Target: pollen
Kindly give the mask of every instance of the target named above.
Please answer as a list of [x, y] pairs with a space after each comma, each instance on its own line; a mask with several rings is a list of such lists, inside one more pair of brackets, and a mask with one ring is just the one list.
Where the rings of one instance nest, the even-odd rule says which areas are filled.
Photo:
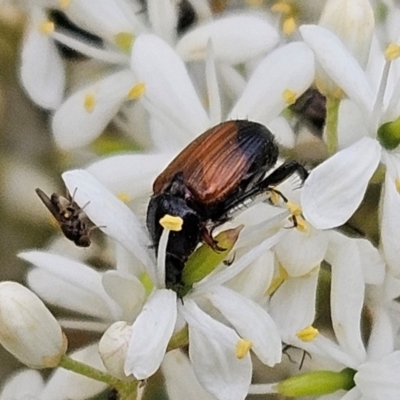
[[159, 222], [161, 226], [165, 229], [168, 229], [172, 231], [180, 231], [182, 230], [183, 220], [181, 217], [173, 216], [167, 214], [162, 218], [161, 218]]
[[135, 100], [139, 98], [144, 95], [146, 91], [146, 87], [144, 83], [142, 82], [140, 82], [138, 83], [132, 87], [128, 93], [128, 99], [131, 100]]
[[285, 89], [282, 95], [285, 102], [289, 105], [295, 103], [297, 96], [297, 94], [289, 89]]
[[304, 342], [310, 342], [315, 339], [318, 335], [319, 333], [318, 329], [317, 329], [310, 325], [304, 329], [298, 332], [297, 332], [296, 336], [301, 340]]
[[400, 47], [398, 44], [394, 43], [390, 43], [386, 48], [384, 54], [385, 54], [385, 58], [390, 61], [397, 59], [400, 55]]
[[291, 5], [284, 1], [278, 1], [278, 2], [274, 4], [271, 8], [272, 11], [284, 14], [289, 14], [292, 12], [292, 8]]
[[292, 215], [296, 216], [301, 216], [302, 211], [300, 207], [300, 206], [294, 203], [289, 201], [288, 203], [287, 201], [287, 206]]
[[399, 192], [400, 194], [400, 178], [397, 178], [395, 181], [396, 188], [397, 192]]
[[72, 0], [59, 0], [59, 5], [62, 10], [64, 10], [70, 5], [71, 1]]
[[282, 30], [285, 35], [289, 36], [293, 34], [297, 26], [295, 19], [293, 16], [288, 16], [290, 17], [285, 18], [282, 25]]
[[295, 216], [296, 222], [296, 228], [301, 232], [306, 232], [309, 230], [309, 226], [307, 222], [305, 220], [301, 215], [297, 215], [299, 216]]
[[118, 47], [125, 52], [129, 52], [131, 50], [134, 38], [133, 34], [129, 32], [121, 32], [115, 35], [115, 42]]
[[248, 353], [251, 349], [252, 347], [252, 343], [250, 340], [241, 338], [237, 343], [236, 345], [235, 354], [238, 359], [243, 359]]
[[54, 31], [54, 27], [55, 27], [53, 22], [52, 21], [46, 20], [40, 24], [39, 29], [40, 33], [45, 34], [50, 34]]
[[266, 292], [266, 295], [272, 295], [279, 287], [283, 282], [289, 278], [289, 275], [285, 268], [280, 264], [279, 265], [279, 272], [278, 274], [272, 281]]
[[93, 93], [89, 93], [85, 95], [84, 102], [84, 109], [89, 113], [93, 112], [94, 109], [96, 104], [96, 99], [94, 94]]
[[251, 7], [261, 7], [263, 5], [264, 1], [265, 0], [246, 0], [247, 5], [249, 5]]
[[270, 194], [270, 200], [273, 205], [277, 205], [279, 202], [281, 198], [277, 192], [273, 191], [271, 191]]
[[117, 194], [117, 196], [121, 201], [125, 203], [129, 203], [131, 200], [131, 196], [128, 194], [124, 192], [121, 192]]

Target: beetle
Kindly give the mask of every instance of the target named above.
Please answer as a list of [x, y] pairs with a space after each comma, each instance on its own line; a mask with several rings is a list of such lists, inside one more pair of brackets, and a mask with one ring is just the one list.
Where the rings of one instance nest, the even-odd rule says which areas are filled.
[[159, 222], [161, 218], [167, 214], [180, 217], [183, 221], [182, 231], [170, 231], [166, 250], [165, 269], [165, 283], [168, 288], [176, 289], [181, 285], [182, 273], [185, 263], [200, 242], [205, 242], [215, 251], [222, 251], [212, 236], [213, 229], [230, 219], [233, 215], [246, 201], [251, 200], [263, 193], [275, 190], [271, 187], [278, 184], [296, 172], [304, 182], [308, 174], [304, 167], [295, 161], [287, 161], [265, 177], [266, 172], [273, 168], [277, 161], [279, 152], [274, 136], [266, 127], [258, 123], [245, 120], [232, 120], [212, 127], [189, 144], [166, 168], [156, 179], [153, 184], [153, 193], [147, 209], [147, 227], [157, 253], [158, 245], [163, 229]]
[[34, 189], [41, 200], [54, 217], [59, 225], [65, 237], [74, 242], [78, 247], [88, 247], [91, 243], [89, 236], [91, 231], [97, 228], [97, 226], [92, 226], [91, 222], [83, 210], [74, 200], [74, 196], [71, 197], [69, 192], [64, 196], [54, 193], [49, 198], [41, 189], [38, 188]]

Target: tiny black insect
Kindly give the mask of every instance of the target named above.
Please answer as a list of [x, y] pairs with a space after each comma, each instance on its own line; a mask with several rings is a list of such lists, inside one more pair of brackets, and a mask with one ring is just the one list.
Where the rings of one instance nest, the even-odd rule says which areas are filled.
[[166, 214], [182, 217], [183, 223], [182, 231], [177, 232], [171, 231], [166, 251], [166, 287], [177, 289], [181, 284], [182, 274], [185, 263], [200, 242], [205, 242], [216, 251], [221, 250], [212, 236], [213, 229], [230, 219], [236, 211], [241, 210], [244, 203], [250, 202], [259, 195], [272, 190], [272, 187], [280, 183], [296, 172], [304, 182], [309, 173], [296, 161], [287, 161], [266, 177], [265, 173], [275, 166], [279, 151], [272, 133], [263, 125], [245, 120], [236, 120], [222, 123], [208, 130], [188, 145], [167, 167], [157, 178], [153, 185], [153, 194], [148, 205], [147, 216], [147, 226], [154, 244], [156, 252], [163, 228], [158, 221]]
[[64, 196], [53, 193], [50, 198], [40, 189], [37, 187], [36, 192], [41, 200], [57, 221], [64, 235], [70, 240], [80, 247], [88, 247], [91, 243], [89, 236], [91, 231], [98, 227], [93, 225], [81, 207], [78, 206], [74, 201], [74, 196], [71, 196], [68, 191], [65, 197]]

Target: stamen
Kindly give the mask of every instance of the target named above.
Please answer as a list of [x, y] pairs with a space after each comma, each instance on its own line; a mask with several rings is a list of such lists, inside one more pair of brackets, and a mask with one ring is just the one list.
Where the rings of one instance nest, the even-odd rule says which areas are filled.
[[398, 44], [394, 43], [390, 43], [386, 48], [384, 53], [386, 60], [388, 60], [392, 61], [396, 59], [400, 56], [400, 47]]
[[289, 105], [295, 103], [297, 96], [297, 94], [289, 89], [285, 89], [282, 95], [285, 102]]
[[279, 272], [278, 274], [272, 281], [266, 292], [266, 295], [272, 295], [279, 287], [283, 282], [289, 278], [289, 275], [285, 268], [280, 264], [279, 265]]
[[287, 206], [292, 215], [296, 216], [301, 216], [302, 211], [299, 205], [296, 204], [290, 201], [288, 203], [287, 201]]
[[62, 10], [64, 10], [70, 5], [71, 1], [72, 0], [59, 0], [59, 5]]
[[85, 95], [84, 102], [84, 109], [89, 113], [93, 112], [94, 109], [96, 104], [96, 99], [94, 94], [93, 93], [89, 93]]
[[40, 33], [45, 34], [51, 34], [54, 30], [55, 27], [53, 22], [48, 20], [47, 20], [40, 24], [39, 29]]
[[131, 50], [134, 38], [133, 34], [129, 32], [119, 32], [115, 37], [115, 42], [118, 47], [122, 50], [126, 52], [128, 52]]
[[249, 340], [241, 338], [237, 343], [235, 353], [237, 358], [239, 359], [243, 359], [248, 353], [252, 347], [252, 342]]
[[288, 16], [290, 17], [285, 18], [283, 22], [282, 29], [283, 33], [288, 36], [292, 35], [293, 34], [295, 30], [297, 25], [294, 17], [292, 16]]
[[396, 189], [398, 192], [399, 194], [400, 192], [400, 178], [397, 178], [395, 181]]
[[290, 14], [292, 10], [292, 9], [291, 5], [284, 1], [278, 1], [278, 2], [274, 4], [271, 8], [272, 11], [274, 12], [278, 12], [284, 14]]
[[122, 192], [121, 192], [117, 194], [117, 196], [121, 201], [125, 203], [129, 203], [131, 200], [131, 196], [129, 194]]
[[146, 91], [146, 87], [144, 83], [142, 82], [140, 82], [138, 83], [132, 87], [128, 93], [128, 99], [131, 100], [135, 100], [139, 98], [144, 95]]
[[301, 232], [307, 232], [309, 229], [309, 225], [301, 215], [297, 215], [299, 216], [295, 216], [296, 222], [296, 228]]
[[300, 331], [296, 334], [297, 337], [304, 342], [310, 342], [315, 339], [318, 335], [319, 333], [318, 329], [315, 328], [311, 325], [306, 328]]
[[183, 223], [183, 219], [180, 217], [176, 216], [172, 216], [168, 214], [165, 215], [165, 216], [161, 218], [159, 222], [161, 226], [165, 229], [167, 229], [173, 231], [181, 231], [182, 229]]

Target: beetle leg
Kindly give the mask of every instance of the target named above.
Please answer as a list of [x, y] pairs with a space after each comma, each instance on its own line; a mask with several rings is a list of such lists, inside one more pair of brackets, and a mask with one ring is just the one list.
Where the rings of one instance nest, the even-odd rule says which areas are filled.
[[211, 247], [213, 251], [217, 252], [221, 252], [226, 250], [225, 248], [221, 248], [218, 244], [218, 242], [214, 239], [212, 235], [212, 231], [210, 232], [206, 229], [208, 228], [204, 228], [201, 234], [202, 241], [206, 243], [209, 247]]

